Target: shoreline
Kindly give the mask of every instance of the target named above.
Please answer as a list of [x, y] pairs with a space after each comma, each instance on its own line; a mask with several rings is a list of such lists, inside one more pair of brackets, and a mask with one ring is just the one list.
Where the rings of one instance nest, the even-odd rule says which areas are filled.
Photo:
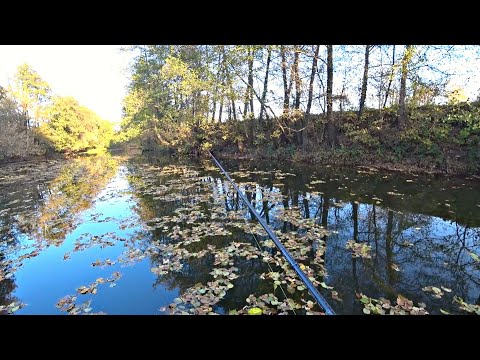
[[221, 152], [215, 154], [219, 159], [232, 160], [245, 160], [250, 161], [261, 160], [284, 161], [291, 163], [310, 165], [333, 166], [352, 166], [360, 169], [364, 168], [370, 171], [382, 171], [397, 172], [405, 174], [448, 176], [455, 176], [468, 177], [480, 179], [480, 174], [469, 172], [464, 163], [455, 163], [454, 166], [447, 168], [439, 168], [432, 164], [427, 164], [421, 165], [409, 159], [394, 162], [383, 159], [376, 159], [371, 156], [361, 159], [357, 159], [338, 153], [327, 151], [318, 151], [307, 156], [299, 154], [291, 156], [286, 156], [282, 154], [268, 156], [264, 154], [254, 153], [241, 153]]
[[[293, 155], [287, 156], [283, 153], [268, 155], [260, 153], [256, 149], [255, 153], [247, 152], [242, 153], [227, 151], [216, 151], [214, 155], [220, 159], [228, 160], [247, 161], [263, 160], [282, 161], [292, 163], [308, 165], [335, 166], [343, 167], [350, 166], [371, 171], [382, 171], [397, 172], [407, 174], [472, 177], [480, 180], [480, 174], [468, 172], [463, 163], [456, 163], [457, 167], [445, 169], [439, 169], [432, 165], [428, 168], [424, 166], [415, 163], [408, 160], [392, 162], [385, 159], [377, 159], [370, 154], [366, 154], [368, 158], [356, 159], [337, 151], [317, 151], [313, 153], [305, 154], [296, 153]], [[32, 162], [43, 162], [53, 160], [66, 160], [81, 157], [79, 154], [73, 155], [67, 155], [59, 153], [55, 153], [47, 155], [32, 155], [21, 157], [5, 158], [0, 160], [0, 166], [10, 164]], [[111, 150], [107, 152], [114, 155]]]

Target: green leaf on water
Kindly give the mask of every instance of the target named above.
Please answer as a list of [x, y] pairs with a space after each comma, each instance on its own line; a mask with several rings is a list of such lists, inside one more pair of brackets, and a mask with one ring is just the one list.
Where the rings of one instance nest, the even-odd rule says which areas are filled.
[[320, 284], [323, 288], [328, 289], [333, 289], [333, 287], [331, 286], [326, 285], [326, 284], [325, 282], [321, 282]]
[[262, 315], [263, 311], [259, 308], [257, 307], [253, 308], [252, 308], [248, 310], [248, 315]]

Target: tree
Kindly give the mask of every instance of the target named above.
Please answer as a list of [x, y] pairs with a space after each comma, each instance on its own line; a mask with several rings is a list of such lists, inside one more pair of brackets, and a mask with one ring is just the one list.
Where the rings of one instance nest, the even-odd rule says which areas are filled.
[[311, 72], [309, 85], [308, 96], [307, 105], [305, 113], [310, 115], [311, 105], [312, 105], [313, 93], [314, 86], [315, 74], [317, 70], [318, 57], [320, 45], [316, 45], [313, 57], [312, 62]]
[[299, 109], [300, 107], [301, 93], [301, 80], [299, 72], [299, 58], [301, 50], [301, 48], [299, 45], [295, 45], [294, 48], [294, 60], [292, 70], [292, 72], [295, 84], [295, 96], [294, 107], [295, 109]]
[[360, 120], [365, 104], [367, 93], [368, 80], [369, 62], [370, 51], [372, 50], [373, 46], [371, 45], [366, 45], [365, 48], [365, 52], [364, 71], [362, 81], [361, 94], [359, 104], [359, 108], [357, 116], [357, 120]]
[[39, 126], [40, 119], [43, 108], [50, 98], [51, 90], [49, 84], [42, 79], [36, 71], [31, 68], [28, 64], [22, 64], [17, 69], [16, 74], [15, 72], [12, 93], [19, 103], [24, 116], [28, 119], [34, 119], [33, 123], [27, 120], [25, 124], [26, 128], [33, 126]]
[[337, 143], [336, 132], [336, 128], [334, 123], [333, 114], [333, 57], [333, 45], [327, 45], [327, 117], [326, 130], [324, 134], [324, 138], [328, 147], [334, 149]]
[[261, 101], [261, 107], [259, 119], [261, 121], [263, 118], [264, 114], [266, 114], [265, 108], [265, 104], [268, 87], [268, 81], [270, 66], [272, 49], [268, 46], [267, 47], [267, 58], [266, 63], [265, 76], [263, 84], [263, 89]]
[[402, 61], [401, 76], [399, 98], [398, 123], [398, 127], [402, 130], [405, 126], [406, 120], [406, 84], [408, 72], [408, 65], [412, 58], [414, 49], [413, 45], [406, 45]]
[[80, 105], [76, 99], [72, 97], [65, 97], [55, 96], [51, 105], [47, 110], [48, 120], [41, 124], [38, 132], [48, 140], [58, 152], [77, 152], [95, 148], [108, 146], [113, 134], [113, 127], [111, 123], [103, 120], [91, 110], [85, 107]]
[[287, 79], [287, 50], [286, 46], [282, 45], [281, 45], [280, 49], [281, 55], [281, 65], [282, 71], [283, 87], [284, 91], [283, 110], [284, 114], [289, 108], [290, 96], [291, 85], [291, 81], [289, 85]]
[[391, 87], [395, 72], [395, 52], [396, 48], [394, 44], [393, 46], [392, 51], [392, 63], [391, 68], [389, 74], [389, 80], [387, 88], [385, 94], [385, 98], [383, 104], [383, 108], [385, 108], [387, 103], [387, 102], [390, 92]]

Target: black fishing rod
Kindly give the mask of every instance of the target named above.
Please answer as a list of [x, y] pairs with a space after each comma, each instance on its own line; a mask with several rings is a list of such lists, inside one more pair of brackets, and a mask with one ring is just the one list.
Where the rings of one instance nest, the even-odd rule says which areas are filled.
[[323, 308], [326, 315], [335, 315], [335, 313], [323, 296], [321, 295], [313, 284], [308, 278], [284, 246], [279, 240], [275, 234], [266, 223], [259, 215], [254, 207], [250, 203], [218, 161], [209, 150], [209, 153], [215, 163], [221, 171], [230, 182], [244, 202], [260, 223], [276, 246], [289, 263], [306, 286], [310, 293], [315, 299], [319, 305]]

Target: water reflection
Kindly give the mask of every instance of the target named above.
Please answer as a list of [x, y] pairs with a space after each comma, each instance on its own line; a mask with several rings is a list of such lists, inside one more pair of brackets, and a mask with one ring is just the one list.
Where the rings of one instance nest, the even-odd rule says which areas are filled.
[[[272, 294], [282, 302], [286, 296], [299, 305], [284, 313], [303, 313], [316, 310], [303, 305], [310, 299], [300, 284], [285, 282], [280, 288], [268, 274], [277, 273], [288, 276], [275, 249], [265, 245], [267, 240], [252, 215], [229, 184], [210, 163], [196, 164], [174, 164], [170, 158], [148, 162], [141, 158], [114, 158], [106, 156], [35, 164], [15, 164], [0, 168], [0, 306], [27, 302], [17, 313], [61, 313], [55, 306], [58, 300], [68, 294], [90, 302], [84, 306], [71, 305], [67, 312], [143, 313], [166, 313], [176, 297], [188, 303], [184, 309], [191, 312], [191, 304], [208, 304], [214, 312], [222, 314], [242, 309], [250, 295]], [[475, 179], [448, 179], [375, 172], [370, 169], [344, 169], [274, 166], [278, 164], [248, 164], [225, 162], [225, 166], [245, 193], [248, 200], [287, 244], [290, 250], [318, 282], [324, 285], [318, 287], [337, 313], [356, 314], [364, 309], [356, 294], [393, 300], [400, 294], [417, 303], [424, 303], [430, 313], [462, 313], [452, 299], [455, 294], [471, 304], [480, 303], [480, 268], [473, 255], [480, 254], [480, 187]], [[77, 288], [90, 285], [99, 290], [98, 294], [75, 294]], [[215, 269], [227, 272], [230, 279], [214, 278]], [[353, 257], [348, 244], [353, 242], [359, 249], [359, 257]], [[433, 286], [442, 290], [442, 296], [438, 297], [427, 289]], [[122, 275], [110, 283], [112, 272]]]
[[21, 300], [11, 294], [18, 288], [15, 282], [17, 270], [22, 269], [24, 261], [35, 258], [45, 249], [52, 245], [59, 246], [63, 243], [68, 235], [74, 231], [80, 221], [81, 214], [92, 206], [95, 199], [99, 193], [116, 173], [117, 162], [108, 156], [94, 158], [83, 158], [70, 161], [50, 161], [38, 164], [29, 163], [11, 164], [0, 168], [0, 177], [2, 181], [0, 185], [0, 305], [7, 305]]

